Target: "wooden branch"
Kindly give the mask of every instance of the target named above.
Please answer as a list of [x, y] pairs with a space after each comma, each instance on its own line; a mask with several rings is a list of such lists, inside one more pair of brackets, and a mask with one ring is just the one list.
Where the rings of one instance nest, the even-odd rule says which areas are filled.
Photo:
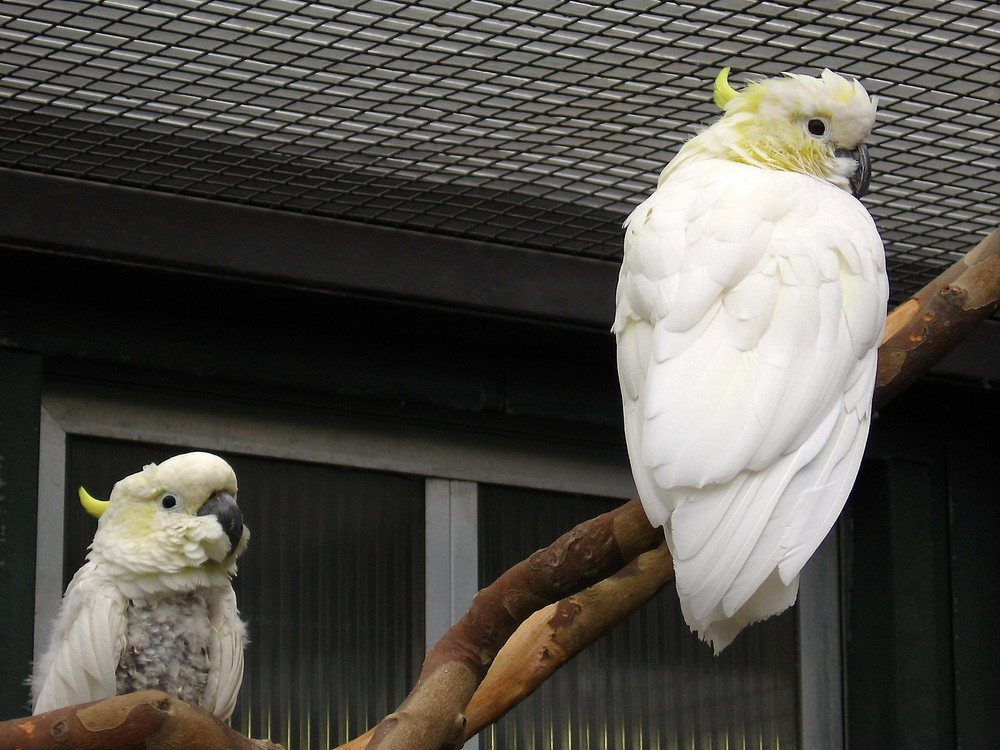
[[464, 711], [499, 650], [522, 621], [537, 610], [614, 574], [639, 554], [663, 543], [663, 531], [650, 525], [638, 501], [634, 500], [618, 508], [581, 524], [504, 573], [492, 584], [479, 592], [467, 612], [428, 653], [416, 685], [397, 710], [378, 725], [368, 746], [369, 750], [383, 749], [460, 747], [464, 740]]
[[879, 351], [879, 363], [874, 406], [880, 408], [906, 388], [935, 364], [977, 325], [992, 314], [1000, 304], [1000, 227], [968, 253], [904, 303], [893, 310], [888, 317], [885, 337]]
[[665, 542], [655, 549], [641, 554], [616, 574], [576, 594], [537, 611], [522, 624], [501, 650], [466, 710], [466, 741], [497, 720], [533, 692], [570, 659], [642, 606], [673, 577], [672, 560]]
[[[496, 721], [528, 696], [565, 663], [641, 606], [673, 577], [672, 560], [663, 542], [658, 548], [640, 555], [616, 574], [580, 592], [538, 610], [522, 623], [501, 649], [466, 709], [465, 741]], [[335, 750], [364, 750], [374, 733], [373, 729], [341, 746]]]
[[240, 734], [209, 712], [174, 698], [161, 691], [145, 691], [59, 709], [31, 717], [0, 722], [0, 750], [46, 750], [60, 748], [84, 748], [92, 750], [174, 750], [181, 748], [204, 750], [276, 750], [281, 748], [267, 740], [253, 741]]

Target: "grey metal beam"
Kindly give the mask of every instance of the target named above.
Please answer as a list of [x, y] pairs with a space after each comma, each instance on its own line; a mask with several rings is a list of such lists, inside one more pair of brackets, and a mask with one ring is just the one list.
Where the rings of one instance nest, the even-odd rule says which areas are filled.
[[0, 169], [0, 243], [31, 249], [53, 250], [126, 262], [354, 294], [422, 302], [442, 306], [609, 328], [613, 318], [617, 265], [613, 263], [454, 237], [338, 220], [9, 169]]

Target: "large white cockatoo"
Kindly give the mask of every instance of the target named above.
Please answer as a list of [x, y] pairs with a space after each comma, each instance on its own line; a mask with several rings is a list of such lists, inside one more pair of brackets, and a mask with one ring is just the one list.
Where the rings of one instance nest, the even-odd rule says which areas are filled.
[[793, 75], [756, 81], [737, 91], [729, 85], [725, 68], [716, 81], [715, 102], [725, 111], [719, 120], [684, 144], [659, 177], [657, 188], [627, 219], [615, 323], [627, 445], [639, 497], [651, 524], [662, 525], [674, 562], [677, 589], [686, 623], [720, 653], [745, 626], [781, 612], [795, 602], [800, 571], [835, 523], [856, 478], [869, 429], [878, 345], [883, 333], [888, 292], [883, 246], [872, 218], [857, 198], [866, 188], [870, 171], [864, 141], [874, 124], [877, 103], [860, 84], [824, 69], [820, 77]]
[[108, 502], [95, 500], [81, 488], [80, 495], [85, 507], [100, 520], [86, 561], [67, 587], [47, 652], [36, 664], [32, 679], [33, 713], [148, 689], [159, 689], [226, 719], [231, 715], [243, 677], [245, 627], [238, 614], [236, 598], [230, 580], [250, 537], [236, 502], [237, 479], [228, 462], [210, 453], [194, 452], [173, 457], [116, 482]]

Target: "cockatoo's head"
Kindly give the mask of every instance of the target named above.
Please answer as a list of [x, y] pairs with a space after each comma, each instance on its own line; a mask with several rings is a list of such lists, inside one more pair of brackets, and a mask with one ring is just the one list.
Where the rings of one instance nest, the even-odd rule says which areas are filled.
[[752, 82], [740, 91], [733, 90], [727, 79], [729, 69], [725, 67], [716, 80], [715, 101], [724, 111], [723, 117], [703, 134], [713, 150], [727, 158], [768, 168], [800, 172], [826, 180], [860, 197], [867, 188], [870, 177], [870, 165], [863, 141], [869, 134], [875, 122], [877, 99], [869, 96], [860, 83], [824, 69], [820, 77], [792, 74]]
[[236, 558], [245, 550], [250, 531], [244, 526], [240, 510], [236, 503], [237, 479], [229, 464], [217, 456], [201, 451], [174, 456], [160, 464], [148, 464], [143, 470], [116, 482], [108, 502], [96, 501], [81, 488], [81, 499], [92, 514], [101, 514], [88, 559], [105, 565], [126, 577], [159, 577], [173, 580], [169, 587], [175, 588], [186, 574], [197, 573], [189, 578], [200, 585], [221, 573], [227, 576], [235, 571]]

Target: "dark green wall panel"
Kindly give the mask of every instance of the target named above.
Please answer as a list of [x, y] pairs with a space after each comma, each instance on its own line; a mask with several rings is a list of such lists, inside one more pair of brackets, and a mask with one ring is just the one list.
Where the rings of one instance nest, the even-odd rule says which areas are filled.
[[876, 420], [861, 476], [849, 503], [846, 518], [846, 653], [849, 748], [952, 748], [992, 750], [1000, 734], [1000, 643], [994, 632], [1000, 611], [1000, 452], [993, 438], [1000, 419], [1000, 399], [997, 392], [979, 385], [922, 381], [894, 401]]
[[25, 715], [29, 697], [24, 681], [29, 674], [32, 655], [37, 505], [41, 359], [33, 355], [0, 349], [0, 483], [0, 621], [0, 720]]

